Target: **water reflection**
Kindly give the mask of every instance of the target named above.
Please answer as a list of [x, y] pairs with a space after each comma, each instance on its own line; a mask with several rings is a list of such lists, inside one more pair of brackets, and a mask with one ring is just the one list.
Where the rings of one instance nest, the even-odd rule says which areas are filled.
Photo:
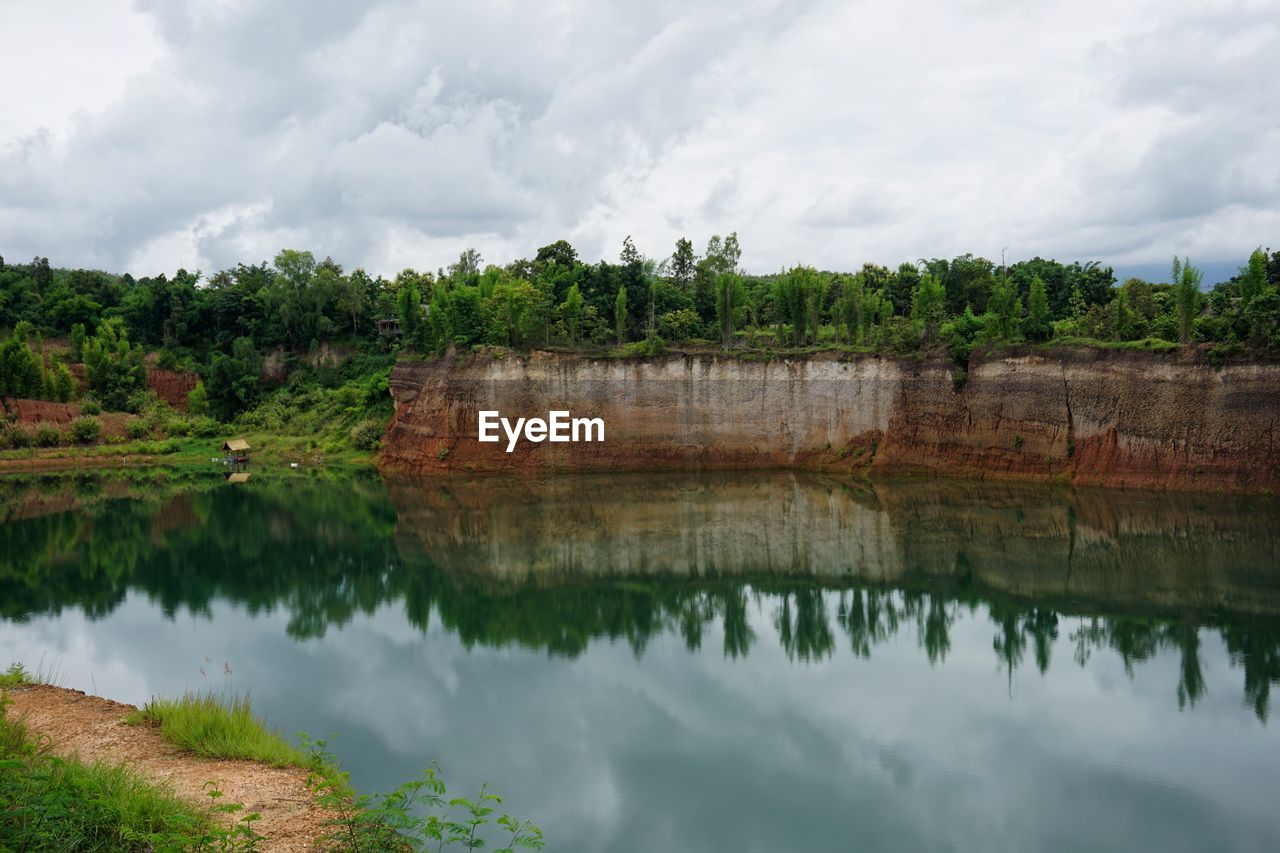
[[[1170, 697], [1181, 707], [1194, 705], [1206, 691], [1202, 648], [1207, 631], [1216, 634], [1243, 678], [1243, 700], [1266, 721], [1271, 688], [1280, 682], [1280, 513], [1274, 499], [1073, 490], [942, 481], [859, 483], [786, 474], [764, 475], [581, 477], [544, 480], [382, 480], [368, 473], [328, 472], [308, 475], [262, 475], [228, 488], [220, 476], [135, 474], [130, 477], [10, 477], [0, 491], [0, 619], [22, 620], [75, 606], [96, 620], [116, 610], [132, 591], [144, 593], [170, 617], [181, 609], [206, 615], [220, 598], [243, 605], [250, 614], [284, 611], [290, 638], [313, 639], [387, 603], [399, 603], [409, 623], [423, 633], [436, 620], [469, 647], [517, 645], [573, 658], [599, 639], [627, 643], [638, 658], [658, 636], [676, 635], [691, 652], [714, 639], [727, 659], [744, 659], [763, 643], [777, 644], [796, 665], [847, 653], [866, 659], [895, 638], [913, 639], [933, 666], [947, 662], [957, 620], [982, 616], [990, 626], [992, 653], [1010, 681], [1020, 666], [1047, 672], [1064, 635], [1079, 667], [1104, 650], [1118, 655], [1128, 673], [1166, 649], [1181, 659]], [[754, 608], [771, 614], [764, 626], [749, 616]]]

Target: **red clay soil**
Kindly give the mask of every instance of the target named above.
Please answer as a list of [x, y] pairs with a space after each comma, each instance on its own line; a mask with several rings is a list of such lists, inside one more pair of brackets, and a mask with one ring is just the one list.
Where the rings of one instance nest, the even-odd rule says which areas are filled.
[[299, 768], [278, 768], [252, 761], [204, 759], [183, 751], [163, 739], [157, 726], [125, 724], [125, 719], [136, 707], [63, 688], [42, 685], [22, 687], [9, 691], [14, 701], [10, 712], [23, 719], [31, 734], [49, 736], [51, 751], [63, 757], [75, 756], [88, 764], [98, 760], [128, 765], [144, 778], [173, 790], [178, 796], [202, 808], [210, 804], [206, 784], [212, 782], [225, 794], [219, 802], [244, 804], [243, 814], [257, 812], [262, 816], [253, 826], [264, 838], [259, 849], [270, 851], [306, 851], [316, 849], [317, 840], [326, 833], [325, 823], [332, 815], [316, 805], [306, 785], [306, 771]]
[[[16, 413], [18, 425], [29, 428], [41, 423], [65, 426], [80, 416], [80, 408], [77, 404], [22, 398], [0, 398], [0, 407], [6, 413]], [[100, 413], [94, 417], [101, 423], [103, 436], [124, 436], [127, 422], [137, 420], [136, 416], [123, 413]]]

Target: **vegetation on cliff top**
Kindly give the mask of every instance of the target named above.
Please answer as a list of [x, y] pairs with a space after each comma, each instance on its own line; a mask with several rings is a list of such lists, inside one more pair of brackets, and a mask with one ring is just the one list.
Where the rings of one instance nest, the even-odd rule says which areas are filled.
[[[19, 265], [0, 264], [0, 355], [0, 396], [77, 401], [84, 416], [104, 410], [138, 413], [143, 423], [129, 426], [128, 440], [221, 434], [229, 422], [236, 431], [304, 437], [320, 452], [374, 450], [391, 410], [386, 380], [398, 352], [438, 353], [450, 346], [551, 347], [625, 357], [650, 357], [669, 345], [730, 349], [753, 357], [828, 349], [905, 354], [944, 347], [960, 362], [976, 347], [1022, 342], [1162, 348], [1196, 342], [1212, 343], [1217, 361], [1241, 351], [1280, 354], [1280, 252], [1255, 250], [1235, 277], [1203, 292], [1200, 272], [1186, 260], [1174, 259], [1169, 282], [1117, 281], [1109, 266], [1040, 259], [999, 264], [969, 254], [886, 266], [867, 263], [855, 272], [832, 272], [801, 266], [769, 275], [746, 275], [736, 234], [712, 237], [700, 256], [684, 238], [666, 258], [644, 257], [628, 237], [617, 262], [584, 263], [563, 239], [503, 267], [485, 264], [474, 249], [435, 273], [406, 269], [390, 280], [297, 250], [281, 251], [270, 264], [243, 265], [205, 276], [187, 271], [138, 279], [95, 271], [54, 269], [44, 257]], [[199, 373], [184, 414], [172, 412], [147, 390], [146, 364]], [[47, 444], [97, 443], [101, 430], [84, 420], [71, 429], [43, 435]], [[21, 447], [39, 443], [36, 434], [0, 429], [0, 444]]]

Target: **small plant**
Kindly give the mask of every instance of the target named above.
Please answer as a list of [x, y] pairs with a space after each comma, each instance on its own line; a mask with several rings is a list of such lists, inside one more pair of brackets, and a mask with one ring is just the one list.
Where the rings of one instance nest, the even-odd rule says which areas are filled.
[[20, 663], [15, 663], [11, 664], [7, 670], [0, 675], [0, 689], [6, 689], [35, 683], [33, 679]]
[[[428, 767], [421, 778], [406, 782], [384, 796], [352, 795], [347, 772], [312, 773], [307, 780], [318, 804], [338, 815], [328, 823], [331, 831], [320, 840], [329, 850], [381, 850], [438, 851], [448, 848], [475, 850], [489, 847], [488, 835], [497, 834], [495, 853], [513, 853], [517, 848], [541, 849], [546, 845], [542, 831], [530, 821], [516, 819], [505, 813], [498, 817], [490, 830], [490, 817], [502, 800], [482, 786], [473, 800], [464, 796], [449, 797], [435, 764]], [[310, 752], [313, 767], [334, 768], [333, 756], [326, 750], [326, 741], [310, 739], [304, 732], [298, 735]]]
[[91, 444], [101, 436], [101, 423], [94, 417], [83, 416], [71, 422], [69, 429], [69, 435], [72, 441], [79, 444]]
[[450, 454], [451, 449], [448, 447], [442, 447], [437, 453], [437, 460], [443, 461], [447, 459]]
[[34, 442], [39, 447], [54, 447], [60, 445], [63, 440], [63, 434], [55, 425], [47, 423], [40, 423], [36, 425], [34, 435]]
[[126, 426], [126, 433], [129, 438], [133, 440], [139, 440], [149, 438], [152, 434], [152, 429], [149, 423], [145, 420], [131, 420]]
[[102, 413], [102, 408], [97, 399], [91, 396], [87, 396], [80, 402], [80, 415], [95, 416]]
[[34, 444], [34, 436], [28, 431], [16, 426], [8, 431], [9, 444], [14, 448], [18, 449], [29, 448]]
[[1015, 435], [1014, 442], [1013, 442], [1015, 450], [1019, 450], [1023, 447], [1024, 441], [1022, 435]]

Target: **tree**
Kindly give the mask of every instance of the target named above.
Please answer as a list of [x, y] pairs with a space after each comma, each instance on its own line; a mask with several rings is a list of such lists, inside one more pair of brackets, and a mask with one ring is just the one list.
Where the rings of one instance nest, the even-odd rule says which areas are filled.
[[1084, 318], [1088, 308], [1080, 286], [1077, 284], [1072, 287], [1068, 302], [1068, 318], [1074, 321], [1078, 321]]
[[461, 253], [457, 262], [449, 266], [447, 273], [448, 277], [454, 285], [475, 285], [481, 273], [482, 256], [475, 248], [468, 248]]
[[84, 347], [87, 338], [85, 325], [81, 323], [76, 323], [71, 327], [70, 340], [75, 362], [82, 362]]
[[1000, 340], [1009, 341], [1016, 339], [1021, 320], [1022, 306], [1013, 286], [1008, 280], [1002, 277], [991, 286], [986, 310], [994, 320], [994, 327], [997, 336]]
[[1262, 294], [1267, 286], [1267, 257], [1265, 252], [1259, 247], [1251, 253], [1247, 266], [1241, 271], [1240, 282], [1240, 293], [1242, 304], [1246, 304], [1254, 297]]
[[936, 339], [945, 315], [946, 290], [939, 279], [930, 272], [922, 275], [912, 297], [911, 310], [911, 319], [920, 340], [924, 345], [929, 345]]
[[52, 376], [49, 390], [49, 394], [54, 400], [65, 403], [70, 401], [74, 393], [76, 385], [74, 378], [66, 364], [59, 362], [56, 367]]
[[1024, 322], [1024, 333], [1027, 339], [1034, 341], [1043, 341], [1048, 339], [1051, 333], [1048, 296], [1045, 282], [1037, 275], [1032, 278], [1029, 293], [1027, 307], [1027, 316]]
[[631, 236], [627, 235], [624, 239], [623, 249], [620, 254], [621, 263], [626, 266], [640, 263], [641, 257], [635, 246]]
[[228, 421], [252, 406], [258, 398], [261, 361], [250, 338], [240, 337], [233, 342], [230, 354], [219, 352], [214, 354], [210, 363], [205, 386], [210, 410], [214, 416], [223, 421]]
[[735, 329], [742, 312], [746, 298], [742, 276], [735, 272], [730, 271], [719, 274], [716, 281], [716, 308], [723, 348], [727, 349], [731, 346]]
[[198, 380], [195, 386], [187, 395], [187, 410], [190, 415], [201, 416], [208, 415], [210, 411], [209, 402], [207, 391], [203, 381]]
[[42, 366], [39, 358], [31, 349], [28, 339], [30, 324], [24, 321], [18, 324], [9, 338], [0, 347], [0, 396], [36, 398], [44, 395], [44, 379]]
[[420, 328], [423, 323], [422, 299], [416, 281], [408, 280], [399, 289], [396, 302], [399, 325], [403, 340], [413, 345], [417, 344], [420, 339]]
[[625, 343], [626, 337], [627, 305], [627, 296], [626, 287], [623, 286], [619, 288], [615, 301], [614, 317], [615, 323], [615, 330], [617, 338], [617, 342], [620, 346]]
[[87, 341], [84, 348], [84, 359], [88, 386], [106, 409], [119, 411], [127, 408], [130, 396], [145, 388], [145, 369], [142, 363], [142, 348], [131, 346], [120, 318], [112, 318], [101, 323], [95, 336]]
[[364, 312], [367, 306], [369, 287], [369, 276], [361, 269], [357, 269], [351, 275], [341, 277], [337, 280], [338, 290], [337, 305], [338, 309], [350, 315], [352, 334], [358, 334], [358, 319], [360, 314]]
[[574, 283], [567, 292], [563, 305], [563, 313], [570, 344], [577, 344], [579, 340], [583, 305], [583, 301], [578, 284]]
[[691, 241], [683, 237], [677, 240], [675, 251], [671, 257], [671, 265], [670, 269], [672, 282], [682, 288], [688, 288], [692, 286], [695, 272], [696, 259]]
[[564, 269], [569, 269], [576, 265], [578, 257], [575, 249], [566, 240], [558, 240], [537, 250], [534, 263], [544, 268], [550, 264], [554, 264]]
[[1180, 342], [1185, 345], [1190, 342], [1194, 320], [1199, 310], [1200, 285], [1203, 277], [1202, 271], [1191, 265], [1189, 259], [1181, 261], [1175, 256], [1173, 263], [1173, 281], [1175, 290], [1174, 297], [1179, 326]]

